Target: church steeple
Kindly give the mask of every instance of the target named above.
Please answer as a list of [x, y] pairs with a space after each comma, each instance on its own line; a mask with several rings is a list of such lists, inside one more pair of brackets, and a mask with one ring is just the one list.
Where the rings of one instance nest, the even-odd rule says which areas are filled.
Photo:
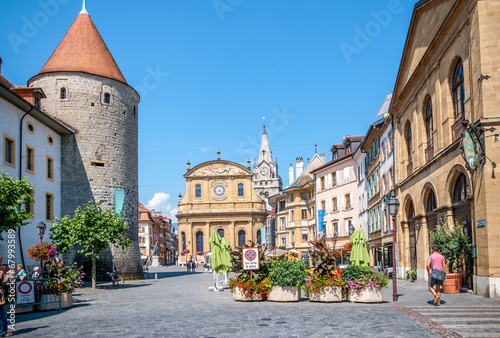
[[271, 163], [272, 161], [272, 154], [270, 148], [266, 130], [264, 124], [262, 138], [260, 147], [258, 160], [257, 165], [258, 165], [263, 162]]

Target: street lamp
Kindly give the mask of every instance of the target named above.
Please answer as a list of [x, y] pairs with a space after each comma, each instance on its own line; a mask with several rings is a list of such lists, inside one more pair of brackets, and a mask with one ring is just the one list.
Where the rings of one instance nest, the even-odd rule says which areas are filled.
[[40, 243], [42, 243], [43, 236], [45, 232], [46, 228], [46, 226], [44, 222], [42, 220], [37, 226], [38, 235], [40, 236]]
[[[40, 237], [40, 244], [42, 245], [43, 236], [45, 232], [46, 228], [46, 226], [44, 222], [42, 220], [37, 226], [37, 230], [38, 234]], [[43, 260], [41, 260], [40, 266], [42, 277], [43, 279]]]
[[389, 213], [391, 216], [393, 224], [393, 269], [392, 273], [393, 285], [393, 301], [398, 301], [397, 289], [396, 270], [396, 254], [395, 256], [397, 244], [396, 239], [396, 215], [397, 215], [400, 203], [395, 197], [391, 197], [391, 198], [387, 203], [389, 209]]

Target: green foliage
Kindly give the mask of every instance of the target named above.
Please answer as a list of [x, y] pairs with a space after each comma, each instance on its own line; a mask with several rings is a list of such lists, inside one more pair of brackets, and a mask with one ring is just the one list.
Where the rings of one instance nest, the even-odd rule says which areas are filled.
[[288, 286], [302, 287], [305, 281], [308, 276], [307, 268], [304, 262], [299, 258], [291, 258], [286, 260], [282, 257], [278, 257], [272, 261], [271, 265], [269, 269], [269, 275], [271, 282], [273, 286], [290, 287]]
[[[259, 254], [260, 270], [252, 270], [253, 281], [261, 281], [269, 275], [269, 269], [270, 263], [266, 260], [265, 255], [266, 246], [265, 244], [258, 246], [253, 243], [249, 246], [244, 246], [245, 248], [250, 247], [257, 247], [259, 250]], [[242, 256], [243, 258], [243, 248], [238, 246], [238, 249], [231, 252], [231, 261], [234, 267], [233, 271], [239, 274], [239, 278], [242, 280], [250, 280], [250, 271], [243, 270]]]
[[104, 210], [100, 205], [90, 202], [83, 207], [78, 207], [75, 212], [73, 219], [66, 215], [63, 219], [56, 219], [51, 229], [51, 233], [50, 237], [58, 252], [65, 253], [69, 252], [76, 243], [82, 247], [77, 251], [93, 258], [98, 259], [100, 254], [108, 250], [108, 243], [123, 247], [127, 247], [132, 243], [130, 239], [124, 237], [127, 227], [125, 220], [122, 215], [111, 210]]
[[[0, 231], [7, 231], [11, 229], [15, 230], [16, 228], [30, 223], [31, 222], [25, 222], [34, 216], [26, 211], [23, 206], [25, 204], [35, 203], [29, 192], [34, 188], [28, 183], [26, 177], [22, 180], [15, 180], [12, 176], [1, 174], [0, 177]], [[0, 172], [4, 172], [1, 169]]]
[[410, 280], [415, 280], [417, 276], [417, 270], [415, 269], [411, 269], [406, 271], [406, 274]]
[[321, 277], [327, 277], [329, 278], [335, 275], [335, 271], [337, 267], [336, 251], [335, 248], [328, 248], [328, 247], [323, 236], [318, 239], [318, 240], [310, 242], [311, 246], [309, 250], [309, 255], [311, 259], [313, 267], [315, 268], [315, 274]]
[[464, 254], [470, 252], [472, 247], [470, 238], [464, 232], [464, 228], [455, 219], [455, 226], [450, 226], [447, 221], [437, 225], [435, 231], [431, 232], [430, 237], [430, 247], [436, 246], [439, 248], [439, 252], [444, 256], [449, 266], [449, 271], [457, 272], [458, 270], [462, 268], [461, 262]]

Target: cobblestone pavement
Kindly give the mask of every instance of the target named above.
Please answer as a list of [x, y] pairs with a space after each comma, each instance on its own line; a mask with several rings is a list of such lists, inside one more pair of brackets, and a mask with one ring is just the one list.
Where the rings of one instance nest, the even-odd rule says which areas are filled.
[[[432, 298], [422, 283], [398, 282], [400, 298], [398, 303], [386, 302], [379, 304], [357, 304], [346, 302], [330, 304], [308, 302], [305, 297], [298, 303], [253, 302], [247, 303], [234, 301], [229, 290], [221, 292], [209, 292], [207, 288], [213, 284], [212, 274], [200, 272], [188, 275], [182, 267], [156, 268], [158, 279], [128, 282], [124, 285], [117, 286], [101, 285], [99, 290], [86, 289], [74, 295], [74, 307], [61, 311], [51, 311], [17, 315], [16, 335], [28, 337], [96, 337], [151, 337], [156, 336], [183, 337], [219, 337], [252, 336], [281, 337], [324, 336], [387, 337], [437, 337], [441, 336], [460, 337], [454, 331], [472, 336], [498, 333], [490, 322], [498, 321], [499, 304], [487, 299], [468, 294], [443, 296], [444, 305], [438, 308], [427, 304]], [[392, 300], [392, 288], [384, 289], [384, 299]]]

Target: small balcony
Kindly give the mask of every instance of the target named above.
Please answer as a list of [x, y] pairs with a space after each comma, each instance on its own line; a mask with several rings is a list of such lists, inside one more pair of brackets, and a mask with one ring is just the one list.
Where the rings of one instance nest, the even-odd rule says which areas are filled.
[[411, 174], [413, 173], [413, 164], [411, 160], [410, 160], [407, 165], [407, 175], [408, 177], [412, 175]]
[[452, 129], [452, 133], [453, 141], [454, 141], [460, 138], [465, 130], [465, 125], [462, 123], [466, 121], [465, 120], [463, 117], [459, 117], [452, 126], [451, 129]]
[[429, 144], [425, 150], [425, 154], [426, 162], [429, 162], [434, 156], [434, 151], [433, 142], [431, 141], [430, 140]]

